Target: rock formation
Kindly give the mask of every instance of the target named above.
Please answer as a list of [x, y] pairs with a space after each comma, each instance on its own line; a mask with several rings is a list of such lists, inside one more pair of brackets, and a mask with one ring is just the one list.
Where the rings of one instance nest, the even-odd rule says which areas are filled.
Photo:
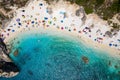
[[0, 77], [8, 77], [6, 78], [11, 77], [12, 77], [18, 74], [19, 73], [19, 69], [18, 68], [12, 61], [9, 57], [9, 54], [8, 54], [6, 45], [3, 41], [1, 37], [0, 40]]

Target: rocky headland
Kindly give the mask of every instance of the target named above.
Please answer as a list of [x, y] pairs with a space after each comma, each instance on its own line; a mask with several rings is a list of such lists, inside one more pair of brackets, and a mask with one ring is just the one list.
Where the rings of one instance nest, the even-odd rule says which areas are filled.
[[[4, 30], [4, 29], [6, 26], [14, 16], [15, 12], [15, 10], [17, 10], [19, 8], [24, 7], [29, 0], [0, 0], [0, 33], [1, 35], [1, 31]], [[0, 36], [0, 77], [5, 77], [7, 78], [12, 77], [18, 74], [19, 73], [19, 69], [18, 68], [14, 63], [9, 56], [9, 52], [8, 52], [9, 50], [7, 48], [6, 43], [4, 43], [4, 38], [1, 38]]]
[[6, 45], [3, 41], [1, 37], [0, 39], [0, 77], [8, 77], [6, 78], [11, 77], [12, 77], [18, 74], [19, 73], [19, 69], [18, 68], [12, 61], [9, 56], [8, 51]]

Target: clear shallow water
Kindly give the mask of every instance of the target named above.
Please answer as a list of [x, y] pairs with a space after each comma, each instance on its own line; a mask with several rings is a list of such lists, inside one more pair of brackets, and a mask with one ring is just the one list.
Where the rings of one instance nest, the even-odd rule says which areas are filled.
[[[106, 52], [95, 50], [94, 48], [90, 47], [89, 47], [81, 42], [78, 41], [73, 37], [54, 34], [54, 35], [50, 33], [48, 34], [40, 34], [32, 33], [30, 34], [25, 34], [18, 37], [14, 42], [12, 51], [10, 55], [12, 59], [13, 59], [20, 69], [20, 74], [12, 78], [8, 79], [4, 78], [0, 78], [0, 80], [120, 80], [120, 73], [118, 72], [120, 69], [120, 59], [117, 59], [106, 54]], [[17, 48], [19, 52], [20, 53], [16, 56], [15, 57], [13, 53]], [[83, 61], [83, 56], [86, 57], [88, 62], [86, 64], [84, 60]]]

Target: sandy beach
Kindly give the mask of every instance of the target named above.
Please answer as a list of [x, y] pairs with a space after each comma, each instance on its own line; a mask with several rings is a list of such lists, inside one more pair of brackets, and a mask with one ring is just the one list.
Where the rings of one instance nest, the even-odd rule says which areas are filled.
[[110, 47], [104, 44], [101, 44], [93, 41], [83, 36], [82, 36], [75, 32], [72, 32], [72, 33], [65, 30], [61, 30], [53, 27], [52, 28], [44, 27], [40, 28], [36, 27], [31, 27], [31, 28], [24, 30], [26, 29], [19, 29], [19, 31], [18, 31], [14, 34], [15, 33], [11, 33], [11, 36], [7, 37], [5, 40], [5, 42], [9, 44], [11, 41], [12, 40], [17, 39], [15, 38], [19, 37], [19, 35], [27, 33], [27, 32], [30, 33], [32, 32], [33, 33], [41, 34], [46, 32], [47, 30], [48, 34], [50, 31], [50, 33], [54, 32], [55, 34], [58, 33], [62, 33], [62, 36], [64, 34], [70, 36], [71, 36], [78, 41], [82, 42], [83, 43], [89, 47], [91, 47], [98, 50], [98, 51], [102, 51], [106, 52], [112, 56], [116, 57], [120, 57], [120, 51], [114, 48], [110, 48]]
[[[16, 13], [17, 13], [16, 15], [2, 33], [2, 37], [6, 40], [3, 40], [7, 43], [8, 43], [15, 38], [26, 31], [31, 31], [40, 32], [45, 30], [53, 32], [58, 32], [58, 31], [66, 35], [66, 34], [71, 36], [76, 37], [77, 40], [89, 45], [90, 46], [92, 46], [97, 49], [100, 50], [106, 51], [112, 55], [118, 57], [120, 54], [120, 42], [118, 41], [120, 38], [120, 32], [119, 30], [118, 35], [111, 37], [113, 38], [105, 37], [105, 32], [110, 30], [111, 29], [107, 23], [108, 22], [104, 21], [101, 19], [95, 14], [86, 15], [84, 11], [83, 12], [83, 8], [74, 4], [73, 5], [67, 2], [65, 2], [61, 1], [57, 3], [53, 3], [56, 4], [53, 6], [49, 5], [45, 2], [42, 0], [36, 0], [32, 2], [28, 4], [29, 5], [25, 7], [17, 10]], [[76, 14], [76, 10], [80, 10], [79, 14], [77, 17]], [[87, 18], [83, 20], [84, 17], [86, 17]], [[60, 5], [64, 3], [66, 4], [62, 5]]]

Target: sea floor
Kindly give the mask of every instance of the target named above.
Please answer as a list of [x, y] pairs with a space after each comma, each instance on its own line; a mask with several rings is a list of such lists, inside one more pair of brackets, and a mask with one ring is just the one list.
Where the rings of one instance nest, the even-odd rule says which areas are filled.
[[13, 60], [15, 63], [20, 69], [20, 74], [12, 78], [0, 78], [0, 80], [120, 80], [120, 67], [119, 69], [120, 63], [120, 59], [117, 58], [109, 55], [107, 52], [96, 49], [87, 45], [81, 41], [78, 41], [74, 36], [66, 35], [58, 35], [62, 33], [48, 33], [50, 32], [44, 33], [35, 33], [29, 32], [29, 34], [27, 33], [19, 35], [19, 37], [15, 37], [17, 38], [12, 41], [11, 40], [12, 46], [12, 47], [10, 55]]

